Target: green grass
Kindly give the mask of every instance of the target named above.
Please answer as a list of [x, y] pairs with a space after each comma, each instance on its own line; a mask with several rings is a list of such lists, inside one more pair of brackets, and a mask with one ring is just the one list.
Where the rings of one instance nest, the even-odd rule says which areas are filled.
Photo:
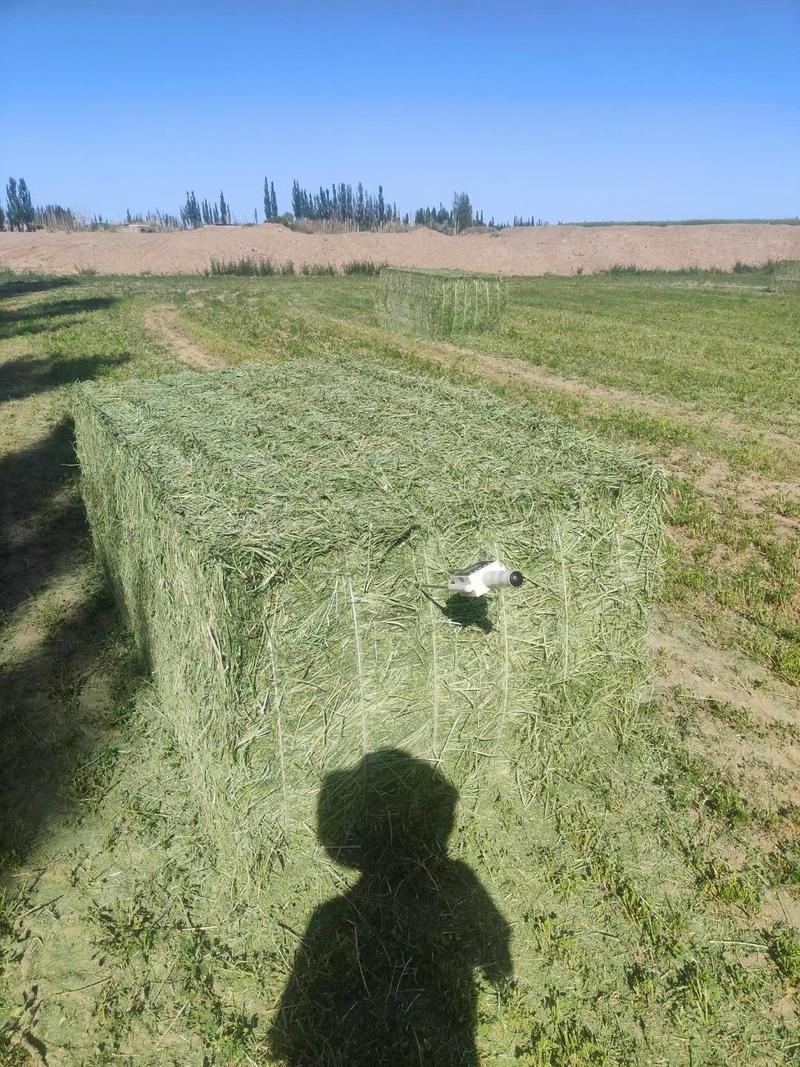
[[758, 288], [759, 274], [752, 274], [753, 283], [737, 288], [734, 283], [678, 281], [673, 285], [658, 278], [577, 279], [540, 285], [515, 281], [514, 315], [509, 314], [499, 335], [483, 347], [495, 353], [532, 362], [568, 376], [661, 399], [682, 401], [708, 413], [723, 411], [741, 419], [749, 432], [757, 432], [760, 423], [797, 437], [798, 384], [792, 371], [800, 309], [795, 294], [767, 293]]
[[[789, 281], [775, 288], [769, 273], [615, 274], [595, 278], [511, 280], [504, 331], [466, 339], [462, 348], [394, 335], [378, 326], [373, 309], [375, 279], [368, 276], [69, 279], [0, 277], [0, 498], [12, 520], [15, 555], [0, 557], [0, 802], [5, 891], [0, 911], [0, 1061], [25, 1065], [44, 1049], [49, 1063], [274, 1063], [272, 1025], [309, 918], [289, 865], [276, 900], [255, 899], [209, 860], [183, 753], [101, 586], [78, 501], [68, 410], [73, 380], [148, 376], [171, 367], [170, 352], [143, 328], [144, 311], [170, 304], [187, 337], [230, 364], [317, 358], [341, 351], [431, 377], [474, 383], [483, 375], [470, 349], [627, 395], [569, 393], [556, 383], [491, 381], [488, 386], [516, 404], [535, 406], [666, 464], [672, 475], [672, 540], [663, 609], [723, 658], [703, 680], [713, 693], [656, 695], [642, 708], [633, 743], [608, 789], [592, 759], [562, 787], [596, 799], [559, 810], [535, 797], [522, 813], [524, 848], [490, 832], [455, 831], [449, 853], [476, 869], [500, 913], [516, 915], [510, 951], [522, 982], [476, 977], [475, 1037], [484, 1063], [586, 1064], [790, 1062], [796, 1050], [799, 931], [787, 919], [800, 897], [796, 841], [800, 818], [781, 768], [764, 763], [763, 751], [795, 752], [798, 740], [779, 681], [797, 684], [797, 556], [798, 460], [794, 420], [797, 301]], [[330, 975], [339, 975], [335, 910], [319, 913], [307, 956], [336, 1006]], [[319, 849], [318, 862], [332, 899], [356, 900], [356, 878]], [[513, 811], [528, 787], [524, 776], [496, 801], [501, 814]], [[403, 908], [395, 913], [405, 931], [429, 928]], [[773, 690], [782, 719], [764, 719], [763, 704]], [[737, 674], [725, 658], [730, 648], [749, 653]], [[433, 942], [444, 959], [451, 927], [440, 926]], [[661, 403], [657, 412], [631, 406], [627, 397]]]

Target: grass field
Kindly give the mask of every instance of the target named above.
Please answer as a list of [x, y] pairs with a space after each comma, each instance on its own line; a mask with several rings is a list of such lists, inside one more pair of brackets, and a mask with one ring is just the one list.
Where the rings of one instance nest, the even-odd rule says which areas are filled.
[[[642, 772], [664, 798], [659, 843], [684, 874], [674, 886], [625, 880], [597, 844], [602, 832], [590, 821], [562, 826], [560, 840], [536, 844], [548, 880], [532, 903], [528, 929], [514, 934], [539, 967], [542, 997], [535, 1012], [507, 986], [497, 1011], [481, 1010], [477, 1038], [483, 1063], [789, 1063], [798, 1059], [797, 1000], [800, 989], [800, 404], [800, 283], [777, 284], [770, 268], [725, 274], [616, 272], [591, 277], [512, 279], [501, 329], [445, 343], [390, 334], [375, 319], [375, 277], [0, 277], [0, 956], [0, 1061], [12, 1064], [268, 1064], [267, 1037], [276, 1006], [269, 979], [276, 966], [252, 931], [282, 916], [250, 908], [244, 896], [224, 911], [193, 860], [193, 831], [169, 772], [158, 707], [95, 566], [79, 496], [69, 417], [71, 383], [92, 378], [152, 375], [187, 364], [201, 368], [342, 353], [468, 384], [482, 382], [518, 403], [551, 412], [654, 460], [668, 472], [671, 502], [666, 580], [651, 637], [655, 679], [643, 710], [649, 752]], [[592, 886], [593, 911], [577, 907]]]

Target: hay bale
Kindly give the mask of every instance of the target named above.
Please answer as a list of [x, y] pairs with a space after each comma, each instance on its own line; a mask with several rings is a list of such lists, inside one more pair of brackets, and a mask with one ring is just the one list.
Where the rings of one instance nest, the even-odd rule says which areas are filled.
[[778, 291], [795, 291], [800, 280], [800, 260], [784, 260], [779, 262], [775, 265], [773, 275]]
[[421, 270], [384, 268], [381, 272], [376, 299], [376, 312], [380, 321], [390, 330], [432, 338], [444, 339], [460, 333], [492, 331], [498, 329], [507, 300], [507, 283], [502, 277], [446, 271], [438, 272]]
[[[86, 383], [76, 393], [75, 418], [83, 491], [96, 545], [156, 686], [199, 816], [199, 835], [234, 875], [262, 884], [290, 854], [306, 879], [315, 844], [315, 802], [325, 776], [379, 750], [401, 750], [436, 766], [458, 789], [464, 824], [513, 850], [526, 826], [518, 796], [567, 807], [573, 794], [584, 804], [586, 784], [616, 771], [620, 743], [636, 714], [636, 691], [643, 678], [647, 611], [660, 566], [662, 479], [649, 465], [554, 420], [490, 394], [344, 360], [326, 364], [296, 362], [120, 383]], [[422, 585], [444, 581], [453, 568], [494, 554], [527, 575], [525, 586], [488, 601], [458, 603]], [[357, 822], [359, 798], [353, 794], [339, 804]]]

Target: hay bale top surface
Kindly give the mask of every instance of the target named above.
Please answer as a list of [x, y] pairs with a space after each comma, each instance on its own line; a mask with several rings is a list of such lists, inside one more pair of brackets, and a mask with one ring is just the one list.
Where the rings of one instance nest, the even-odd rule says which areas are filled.
[[383, 266], [380, 274], [393, 275], [404, 275], [415, 278], [456, 280], [465, 279], [483, 279], [496, 284], [503, 284], [506, 280], [504, 276], [493, 272], [470, 271], [443, 267], [421, 267]]
[[154, 504], [179, 517], [193, 540], [244, 578], [262, 581], [288, 564], [297, 565], [343, 545], [391, 546], [419, 533], [492, 529], [493, 522], [524, 521], [550, 506], [571, 509], [593, 498], [609, 500], [628, 487], [653, 480], [651, 466], [556, 421], [478, 389], [461, 387], [349, 360], [332, 360], [326, 364], [303, 362], [250, 366], [200, 374], [193, 372], [125, 383], [89, 383], [79, 387], [79, 402], [87, 403], [153, 485]]

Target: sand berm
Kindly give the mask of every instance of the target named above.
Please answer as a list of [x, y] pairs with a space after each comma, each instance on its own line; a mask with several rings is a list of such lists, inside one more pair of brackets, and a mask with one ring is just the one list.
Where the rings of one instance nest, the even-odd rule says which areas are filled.
[[275, 224], [205, 228], [195, 231], [144, 233], [122, 227], [119, 231], [0, 233], [0, 269], [66, 274], [89, 269], [102, 274], [195, 274], [209, 269], [212, 258], [225, 262], [248, 256], [296, 266], [330, 264], [338, 268], [355, 259], [418, 268], [445, 268], [519, 275], [594, 273], [618, 264], [648, 269], [715, 268], [729, 270], [738, 262], [756, 266], [768, 260], [800, 259], [800, 225], [745, 222], [689, 225], [644, 225], [523, 227], [451, 237], [422, 227], [399, 233], [306, 234]]

